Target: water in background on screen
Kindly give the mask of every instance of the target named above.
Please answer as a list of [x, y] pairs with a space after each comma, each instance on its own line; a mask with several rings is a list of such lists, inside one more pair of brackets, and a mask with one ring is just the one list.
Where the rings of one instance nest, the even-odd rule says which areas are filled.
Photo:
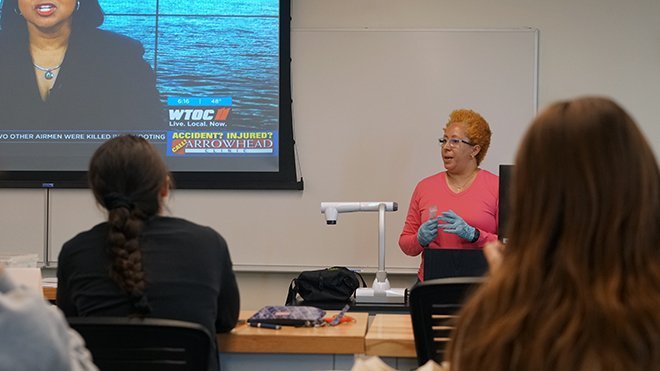
[[141, 41], [145, 48], [145, 58], [156, 71], [159, 90], [164, 99], [173, 96], [207, 97], [230, 96], [233, 100], [233, 114], [230, 126], [235, 129], [252, 129], [277, 130], [279, 121], [279, 0], [190, 0], [186, 1], [170, 0], [149, 0], [145, 1], [123, 0], [99, 0], [106, 17], [102, 28], [128, 36]]

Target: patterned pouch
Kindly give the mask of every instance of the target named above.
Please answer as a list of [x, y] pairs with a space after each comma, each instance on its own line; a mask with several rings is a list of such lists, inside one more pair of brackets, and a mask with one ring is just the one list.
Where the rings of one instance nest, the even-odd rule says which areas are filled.
[[301, 327], [304, 326], [309, 327], [321, 325], [326, 312], [316, 307], [306, 306], [265, 306], [253, 315], [246, 321], [249, 323], [264, 323], [280, 325]]

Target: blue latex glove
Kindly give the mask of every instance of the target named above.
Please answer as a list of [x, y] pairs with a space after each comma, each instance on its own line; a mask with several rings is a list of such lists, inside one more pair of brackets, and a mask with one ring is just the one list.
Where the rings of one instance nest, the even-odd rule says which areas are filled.
[[437, 237], [438, 233], [438, 218], [431, 218], [425, 222], [419, 227], [417, 235], [418, 242], [423, 246], [427, 246]]
[[445, 222], [445, 224], [440, 224], [439, 227], [441, 229], [445, 232], [455, 234], [464, 239], [471, 242], [475, 238], [476, 229], [468, 224], [459, 216], [453, 211], [449, 210], [450, 211], [443, 212], [439, 218], [441, 220]]

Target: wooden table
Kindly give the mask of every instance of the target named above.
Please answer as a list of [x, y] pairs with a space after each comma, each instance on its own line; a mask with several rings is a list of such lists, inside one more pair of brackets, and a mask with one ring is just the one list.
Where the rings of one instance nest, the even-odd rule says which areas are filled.
[[57, 288], [55, 287], [43, 287], [43, 292], [44, 298], [48, 300], [49, 301], [55, 301], [56, 299], [56, 294]]
[[[279, 330], [249, 327], [244, 321], [255, 313], [255, 310], [242, 310], [239, 316], [240, 323], [229, 333], [216, 335], [220, 352], [235, 353], [269, 353], [324, 354], [365, 354], [365, 346], [364, 339], [367, 331], [368, 317], [367, 313], [350, 312], [346, 315], [356, 319], [351, 323], [343, 323], [334, 327], [329, 326], [319, 327], [296, 327], [284, 326]], [[337, 311], [330, 311], [327, 315], [333, 315]]]
[[412, 327], [411, 318], [409, 314], [377, 314], [369, 328], [365, 338], [365, 353], [368, 355], [375, 355], [383, 357], [397, 357], [416, 358], [416, 354], [414, 338]]
[[[284, 326], [279, 330], [249, 327], [245, 321], [257, 310], [242, 310], [239, 316], [240, 323], [229, 333], [216, 335], [222, 367], [226, 369], [268, 369], [277, 371], [284, 370], [288, 371], [316, 369], [350, 369], [354, 362], [354, 355], [358, 354], [377, 355], [384, 358], [397, 358], [398, 369], [411, 369], [416, 367], [416, 356], [410, 314], [377, 314], [368, 330], [369, 314], [365, 312], [348, 312], [347, 316], [354, 318], [355, 322], [343, 323], [335, 327], [328, 326], [313, 328]], [[44, 297], [52, 302], [56, 299], [56, 288], [43, 287]], [[338, 311], [328, 311], [328, 315], [334, 315]]]

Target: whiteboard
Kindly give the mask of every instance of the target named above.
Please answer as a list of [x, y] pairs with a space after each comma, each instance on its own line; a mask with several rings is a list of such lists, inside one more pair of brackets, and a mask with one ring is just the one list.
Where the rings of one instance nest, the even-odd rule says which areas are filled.
[[[492, 145], [482, 166], [495, 173], [499, 163], [511, 163], [521, 135], [536, 111], [538, 31], [531, 29], [484, 30], [414, 30], [294, 29], [291, 34], [294, 132], [301, 173], [305, 183], [305, 191], [174, 190], [169, 209], [173, 215], [216, 228], [227, 240], [236, 270], [273, 271], [296, 271], [339, 265], [375, 272], [378, 262], [378, 213], [339, 214], [337, 225], [328, 226], [320, 212], [321, 201], [397, 201], [400, 211], [386, 214], [386, 270], [391, 273], [414, 273], [419, 265], [420, 257], [408, 257], [399, 250], [398, 241], [414, 186], [422, 178], [443, 170], [438, 140], [451, 109], [470, 108], [482, 113], [493, 129]], [[52, 244], [51, 259], [55, 259], [61, 244], [79, 231], [90, 227], [100, 219], [89, 191], [52, 190]], [[71, 205], [87, 205], [84, 212], [71, 213]]]
[[[515, 150], [510, 143], [517, 143], [524, 129], [536, 112], [538, 97], [538, 30], [529, 28], [506, 29], [344, 30], [295, 30], [292, 34], [292, 69], [295, 127], [311, 124], [320, 127], [327, 114], [343, 112], [337, 121], [327, 122], [329, 128], [341, 127], [346, 123], [349, 129], [359, 120], [359, 126], [377, 130], [386, 139], [392, 140], [402, 152], [412, 151], [434, 155], [440, 154], [432, 143], [420, 141], [429, 135], [434, 142], [439, 136], [450, 111], [457, 108], [471, 108], [481, 113], [493, 128], [493, 142], [483, 167], [497, 171], [498, 163], [511, 163]], [[429, 159], [426, 164], [431, 172], [438, 170], [437, 163]]]
[[[493, 131], [492, 143], [482, 167], [497, 173], [499, 163], [512, 163], [516, 148], [524, 130], [536, 112], [538, 96], [538, 30], [526, 29], [459, 29], [395, 30], [297, 29], [292, 32], [292, 80], [294, 124], [303, 172], [308, 190], [318, 197], [315, 201], [365, 201], [372, 200], [399, 201], [400, 211], [387, 215], [387, 267], [418, 267], [419, 258], [411, 258], [401, 253], [397, 243], [414, 186], [421, 178], [443, 170], [437, 141], [450, 111], [456, 108], [471, 108], [481, 113], [489, 122]], [[376, 266], [376, 215], [339, 215], [339, 223], [336, 227], [316, 226], [324, 241], [318, 241], [330, 255], [349, 257], [348, 263], [371, 267]], [[323, 258], [310, 256], [302, 263], [323, 262]], [[286, 258], [297, 259], [296, 252]]]

